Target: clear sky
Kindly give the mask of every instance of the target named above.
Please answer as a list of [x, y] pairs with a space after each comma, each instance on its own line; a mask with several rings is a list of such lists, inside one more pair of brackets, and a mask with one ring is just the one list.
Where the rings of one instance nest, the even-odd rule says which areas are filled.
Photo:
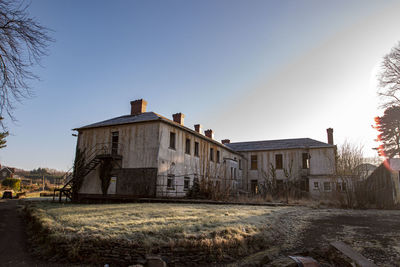
[[322, 1], [318, 0], [264, 1], [227, 0], [197, 1], [72, 1], [34, 0], [28, 11], [44, 25], [54, 30], [53, 37], [57, 41], [49, 47], [50, 55], [43, 60], [42, 67], [35, 69], [42, 81], [30, 83], [37, 96], [18, 105], [15, 114], [18, 120], [16, 124], [8, 122], [11, 133], [7, 148], [0, 150], [0, 162], [5, 165], [28, 169], [46, 167], [67, 170], [72, 166], [76, 140], [71, 129], [76, 127], [130, 113], [130, 100], [145, 98], [148, 102], [148, 110], [169, 117], [178, 111], [186, 114], [185, 125], [192, 128], [193, 124], [201, 123], [204, 129], [213, 129], [218, 140], [228, 138], [234, 141], [243, 141], [308, 137], [326, 142], [326, 128], [333, 127], [335, 143], [341, 144], [345, 139], [364, 144], [366, 154], [372, 156], [376, 132], [371, 127], [375, 116], [380, 115], [375, 78], [381, 59], [400, 39], [400, 4], [393, 1]]

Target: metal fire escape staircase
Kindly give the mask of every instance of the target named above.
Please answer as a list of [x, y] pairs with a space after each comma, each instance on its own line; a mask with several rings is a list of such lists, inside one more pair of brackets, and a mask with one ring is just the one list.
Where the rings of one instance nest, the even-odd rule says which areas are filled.
[[59, 202], [61, 202], [64, 195], [67, 201], [68, 200], [72, 201], [74, 192], [73, 191], [74, 185], [78, 180], [83, 178], [96, 168], [101, 162], [107, 159], [116, 160], [122, 159], [122, 156], [117, 153], [121, 148], [120, 144], [114, 143], [103, 143], [99, 144], [96, 144], [93, 148], [89, 150], [89, 153], [84, 153], [87, 158], [83, 158], [79, 161], [76, 161], [75, 164], [77, 166], [81, 165], [83, 162], [83, 166], [78, 173], [74, 174], [73, 167], [68, 171], [65, 174], [61, 179], [64, 184], [54, 190], [53, 201], [54, 201], [58, 191]]

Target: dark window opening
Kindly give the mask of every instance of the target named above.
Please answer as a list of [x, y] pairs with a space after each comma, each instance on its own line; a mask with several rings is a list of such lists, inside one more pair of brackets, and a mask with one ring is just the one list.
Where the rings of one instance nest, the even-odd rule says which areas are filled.
[[239, 170], [242, 170], [242, 161], [243, 160], [239, 159]]
[[167, 189], [172, 190], [176, 189], [175, 188], [175, 175], [168, 175], [167, 182]]
[[186, 139], [185, 148], [185, 152], [186, 154], [190, 154], [190, 149], [191, 151], [190, 147], [191, 149], [191, 144], [190, 139]]
[[189, 190], [190, 184], [190, 178], [188, 177], [184, 177], [184, 189], [185, 191]]
[[170, 141], [169, 148], [174, 149], [176, 149], [175, 143], [176, 139], [176, 134], [172, 132], [170, 132]]
[[220, 151], [217, 150], [216, 155], [216, 162], [219, 163], [220, 161]]
[[282, 154], [279, 154], [275, 155], [276, 170], [277, 169], [283, 169], [283, 158]]
[[309, 154], [307, 153], [302, 153], [302, 168], [305, 169], [309, 169]]
[[251, 180], [251, 193], [254, 195], [258, 194], [258, 180]]
[[116, 155], [118, 152], [119, 135], [119, 133], [117, 130], [116, 132], [112, 132], [112, 142], [111, 153], [112, 155]]
[[257, 155], [251, 155], [251, 170], [257, 170], [258, 166], [257, 165]]
[[214, 161], [214, 149], [212, 148], [210, 148], [210, 161]]
[[198, 157], [199, 155], [199, 143], [197, 142], [195, 142], [194, 151], [194, 155]]

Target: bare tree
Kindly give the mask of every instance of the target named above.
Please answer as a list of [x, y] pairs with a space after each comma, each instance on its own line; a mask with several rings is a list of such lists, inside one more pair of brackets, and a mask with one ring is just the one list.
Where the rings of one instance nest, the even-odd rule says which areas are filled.
[[400, 105], [400, 42], [395, 46], [393, 47], [389, 53], [384, 56], [381, 66], [381, 71], [378, 77], [379, 85], [378, 95], [382, 98], [382, 107], [386, 108], [395, 105]]
[[[35, 19], [30, 17], [27, 10], [29, 6], [22, 0], [18, 1], [0, 0], [0, 116], [8, 115], [14, 121], [13, 111], [15, 107], [15, 103], [32, 96], [32, 92], [27, 80], [38, 79], [31, 69], [36, 64], [40, 64], [40, 59], [46, 55], [48, 45], [52, 40], [49, 34], [49, 29], [40, 25]], [[4, 124], [0, 122], [3, 127], [4, 129]]]

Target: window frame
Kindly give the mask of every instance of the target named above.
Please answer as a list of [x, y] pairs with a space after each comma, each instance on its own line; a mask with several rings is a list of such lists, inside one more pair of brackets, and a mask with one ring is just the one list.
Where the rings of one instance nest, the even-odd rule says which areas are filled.
[[214, 162], [214, 148], [211, 147], [210, 150], [210, 157], [209, 157], [211, 162]]
[[[332, 187], [331, 182], [323, 182], [323, 188], [325, 192], [329, 192], [332, 191]], [[329, 185], [329, 187], [327, 190], [327, 185]]]
[[[283, 169], [283, 154], [275, 154], [275, 169], [279, 170]], [[277, 164], [280, 163], [279, 165]]]
[[258, 168], [258, 155], [254, 154], [256, 155], [251, 155], [250, 158], [250, 170], [257, 170]]
[[186, 138], [185, 141], [185, 154], [190, 155], [191, 155], [191, 140], [190, 138]]
[[[175, 175], [173, 174], [169, 174], [167, 177], [167, 190], [176, 190], [175, 185]], [[170, 186], [169, 184], [170, 180], [172, 181]]]
[[216, 150], [216, 162], [219, 163], [220, 163], [220, 151], [218, 150]]
[[176, 133], [171, 131], [170, 133], [169, 148], [170, 149], [176, 150]]
[[184, 182], [183, 189], [184, 191], [188, 191], [190, 188], [190, 177], [184, 177]]
[[199, 157], [199, 142], [196, 142], [195, 140], [194, 145], [194, 156]]
[[310, 157], [309, 153], [302, 153], [302, 169], [309, 169], [310, 167]]

